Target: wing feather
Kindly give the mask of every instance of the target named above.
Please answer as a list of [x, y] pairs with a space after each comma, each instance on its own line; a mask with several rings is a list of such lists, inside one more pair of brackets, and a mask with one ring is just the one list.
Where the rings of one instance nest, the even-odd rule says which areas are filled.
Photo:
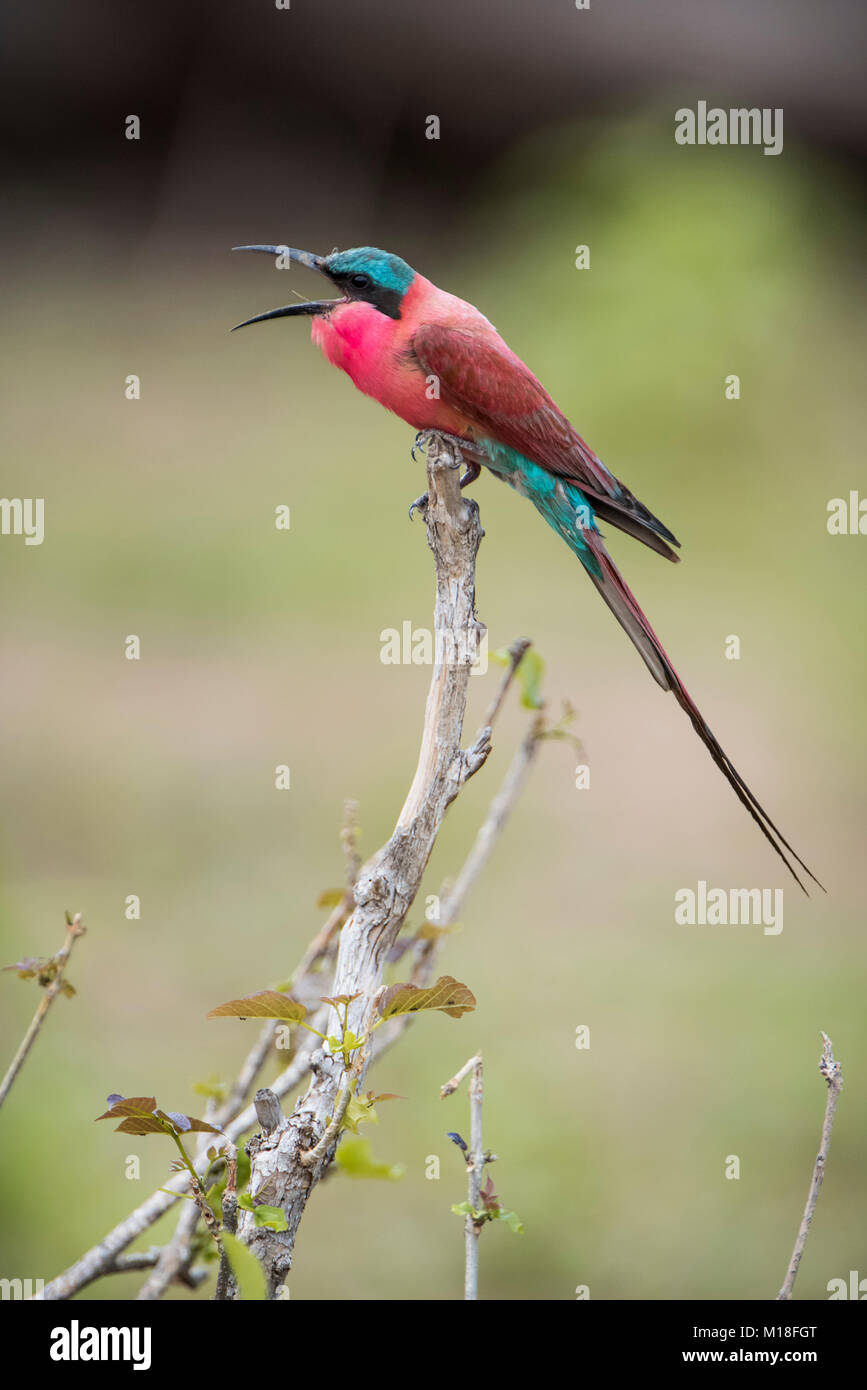
[[578, 486], [598, 508], [599, 515], [672, 559], [677, 558], [664, 543], [680, 544], [673, 535], [606, 467], [576, 430], [525, 364], [495, 334], [485, 337], [474, 328], [440, 323], [421, 324], [412, 338], [413, 352], [426, 375], [435, 375], [440, 383], [440, 397], [476, 422], [482, 432]]

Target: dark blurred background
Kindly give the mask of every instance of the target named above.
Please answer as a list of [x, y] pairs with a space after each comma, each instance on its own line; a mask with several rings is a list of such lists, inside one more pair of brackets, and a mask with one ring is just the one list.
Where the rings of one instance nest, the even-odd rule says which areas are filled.
[[[2, 537], [0, 903], [4, 961], [55, 950], [67, 907], [90, 925], [70, 971], [79, 996], [58, 1002], [3, 1112], [3, 1276], [50, 1279], [164, 1179], [170, 1154], [92, 1125], [109, 1092], [155, 1093], [166, 1108], [197, 1110], [196, 1081], [230, 1077], [256, 1026], [204, 1022], [214, 1003], [286, 977], [318, 924], [317, 894], [340, 883], [342, 798], [358, 797], [365, 853], [387, 837], [412, 774], [429, 671], [380, 664], [381, 629], [430, 622], [433, 578], [422, 529], [405, 511], [424, 483], [409, 429], [360, 396], [311, 349], [303, 322], [276, 322], [230, 338], [230, 325], [290, 297], [266, 258], [231, 257], [236, 242], [385, 246], [489, 315], [614, 471], [676, 531], [685, 548], [677, 570], [620, 536], [611, 547], [723, 746], [830, 892], [800, 897], [669, 699], [664, 699], [569, 554], [526, 503], [483, 477], [478, 602], [494, 648], [527, 634], [544, 656], [551, 709], [570, 698], [591, 768], [591, 790], [577, 792], [569, 747], [550, 745], [442, 961], [480, 1001], [465, 1019], [422, 1018], [371, 1081], [402, 1096], [369, 1132], [378, 1159], [406, 1166], [400, 1184], [328, 1179], [304, 1218], [290, 1285], [293, 1298], [452, 1298], [461, 1292], [463, 1167], [443, 1132], [467, 1127], [466, 1100], [439, 1101], [438, 1086], [479, 1046], [486, 1052], [486, 1139], [499, 1154], [495, 1186], [527, 1231], [484, 1233], [481, 1288], [487, 1298], [639, 1298], [773, 1298], [799, 1222], [824, 1105], [818, 1029], [830, 1031], [847, 1076], [823, 1195], [798, 1280], [800, 1297], [825, 1298], [827, 1280], [866, 1270], [863, 857], [864, 538], [827, 535], [826, 503], [863, 485], [864, 8], [854, 3], [537, 3], [333, 3], [20, 4], [5, 7], [0, 92], [3, 164], [3, 495], [46, 498], [45, 544]], [[675, 926], [674, 893], [702, 879], [722, 887], [785, 886], [785, 930]], [[697, 104], [784, 108], [785, 152], [675, 145], [674, 111]], [[450, 812], [425, 891], [458, 868], [528, 718], [513, 702], [487, 768]], [[34, 986], [2, 976], [2, 1055], [10, 1057], [37, 1003]], [[90, 1287], [84, 1297], [132, 1297], [134, 1275]], [[469, 723], [476, 727], [495, 674], [474, 681]], [[292, 765], [292, 791], [273, 790], [275, 764]], [[289, 534], [272, 527], [277, 504], [293, 509]], [[123, 1177], [127, 1153], [141, 1153], [142, 1180]], [[142, 661], [124, 660], [125, 636], [141, 636]], [[591, 269], [573, 269], [576, 244], [590, 244]], [[129, 893], [141, 895], [141, 921], [123, 917]], [[741, 376], [741, 400], [724, 399], [727, 374]], [[124, 399], [127, 375], [141, 376], [141, 400]], [[425, 1179], [427, 1155], [441, 1155], [442, 1179]], [[591, 1050], [575, 1051], [577, 1025], [591, 1027]], [[124, 138], [127, 115], [141, 117], [141, 140]], [[741, 637], [741, 660], [724, 659], [731, 633]], [[740, 1180], [723, 1177], [730, 1154], [741, 1158]]]

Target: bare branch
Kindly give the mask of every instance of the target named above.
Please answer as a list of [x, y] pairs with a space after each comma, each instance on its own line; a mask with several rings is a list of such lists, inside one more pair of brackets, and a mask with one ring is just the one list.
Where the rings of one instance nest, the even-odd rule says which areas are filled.
[[33, 1045], [54, 1000], [64, 989], [64, 971], [76, 940], [85, 933], [86, 929], [81, 923], [81, 914], [76, 914], [68, 924], [64, 944], [50, 962], [52, 977], [45, 990], [29, 1027], [0, 1086], [0, 1107], [5, 1100]]
[[454, 1076], [441, 1087], [441, 1097], [446, 1098], [454, 1093], [458, 1088], [463, 1079], [481, 1062], [481, 1055], [477, 1055], [469, 1059], [459, 1070]]
[[[468, 1197], [473, 1213], [481, 1210], [481, 1184], [486, 1158], [483, 1148], [482, 1129], [483, 1095], [483, 1065], [481, 1055], [478, 1055], [473, 1069], [469, 1090], [471, 1117], [470, 1155], [468, 1166]], [[465, 1224], [465, 1300], [478, 1300], [478, 1247], [481, 1225], [468, 1213]]]
[[192, 1202], [184, 1202], [172, 1237], [163, 1248], [151, 1272], [137, 1293], [137, 1301], [154, 1301], [159, 1299], [172, 1282], [178, 1278], [180, 1271], [188, 1266], [191, 1258], [193, 1237], [201, 1214], [198, 1205]]
[[357, 843], [358, 835], [357, 819], [358, 803], [351, 799], [347, 799], [344, 804], [344, 825], [341, 832], [341, 841], [343, 845], [346, 862], [346, 878], [347, 892], [351, 895], [362, 867], [362, 862]]
[[832, 1042], [828, 1035], [822, 1032], [823, 1050], [819, 1065], [820, 1071], [827, 1083], [827, 1098], [819, 1151], [816, 1158], [804, 1213], [784, 1281], [775, 1301], [787, 1301], [791, 1299], [793, 1288], [822, 1185], [838, 1099], [842, 1086], [842, 1072], [840, 1063], [834, 1059]]
[[479, 830], [472, 848], [440, 910], [439, 925], [450, 926], [456, 921], [467, 896], [485, 867], [495, 843], [504, 828], [509, 816], [521, 793], [544, 732], [543, 715], [536, 715], [528, 731], [516, 752], [498, 793], [491, 803], [487, 816]]
[[[237, 1180], [237, 1149], [232, 1145], [227, 1157], [227, 1179], [221, 1203], [223, 1222], [223, 1229], [231, 1235], [236, 1234], [238, 1215]], [[237, 1290], [225, 1249], [221, 1247], [220, 1263], [215, 1294], [215, 1301], [230, 1301], [237, 1295]], [[279, 1111], [279, 1099], [276, 1103]]]
[[[105, 1273], [109, 1275], [127, 1272], [139, 1272], [150, 1269], [157, 1265], [164, 1249], [155, 1245], [148, 1250], [125, 1253], [118, 1255], [112, 1266]], [[178, 1282], [192, 1289], [197, 1288], [209, 1278], [209, 1272], [205, 1267], [193, 1270], [183, 1267], [177, 1270], [175, 1277]]]
[[508, 649], [510, 661], [501, 683], [500, 687], [491, 703], [483, 721], [483, 725], [492, 726], [495, 720], [518, 668], [526, 653], [532, 644], [529, 639], [520, 638], [514, 641]]
[[[436, 573], [435, 633], [450, 639], [446, 653], [439, 642], [428, 698], [417, 770], [391, 839], [363, 868], [354, 889], [355, 910], [341, 932], [333, 994], [354, 996], [346, 1022], [356, 1037], [365, 1037], [387, 957], [418, 890], [446, 810], [468, 778], [483, 764], [490, 747], [488, 728], [465, 753], [460, 746], [470, 670], [468, 654], [476, 650], [481, 627], [475, 616], [475, 558], [482, 537], [477, 505], [460, 493], [456, 462], [444, 440], [434, 435], [428, 447], [428, 502], [425, 512], [428, 542], [434, 554]], [[279, 1136], [261, 1140], [253, 1157], [250, 1191], [254, 1198], [267, 1188], [269, 1203], [283, 1207], [289, 1228], [283, 1233], [256, 1227], [249, 1212], [242, 1215], [238, 1231], [265, 1268], [272, 1298], [291, 1266], [295, 1235], [313, 1187], [332, 1159], [339, 1135], [333, 1131], [341, 1091], [365, 1075], [368, 1049], [364, 1046], [349, 1069], [340, 1057], [323, 1054], [307, 1092]]]
[[261, 1130], [266, 1137], [278, 1130], [285, 1124], [283, 1113], [279, 1098], [271, 1088], [259, 1088], [254, 1098], [254, 1105]]
[[476, 1301], [478, 1297], [478, 1280], [479, 1238], [484, 1221], [476, 1219], [474, 1214], [482, 1211], [481, 1185], [484, 1168], [495, 1156], [484, 1152], [482, 1128], [483, 1104], [483, 1055], [478, 1054], [467, 1061], [452, 1078], [441, 1087], [441, 1097], [446, 1098], [454, 1093], [467, 1075], [471, 1075], [469, 1090], [471, 1121], [470, 1144], [465, 1154], [468, 1182], [468, 1210], [465, 1219], [465, 1268], [464, 1301]]

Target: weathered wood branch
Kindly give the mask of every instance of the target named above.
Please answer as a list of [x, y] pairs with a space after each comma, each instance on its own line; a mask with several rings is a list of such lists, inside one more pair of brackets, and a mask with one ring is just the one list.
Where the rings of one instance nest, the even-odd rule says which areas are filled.
[[[424, 515], [436, 569], [435, 658], [416, 773], [390, 841], [362, 868], [354, 889], [355, 909], [340, 936], [333, 995], [357, 996], [349, 1007], [348, 1024], [357, 1037], [364, 1037], [370, 1025], [375, 995], [381, 986], [386, 959], [416, 895], [446, 811], [467, 780], [482, 766], [490, 750], [490, 727], [486, 727], [467, 750], [460, 747], [471, 663], [484, 630], [475, 615], [475, 562], [482, 534], [477, 505], [460, 492], [457, 461], [444, 439], [432, 435], [428, 447], [428, 500]], [[348, 1068], [342, 1057], [322, 1049], [313, 1057], [313, 1077], [306, 1094], [280, 1133], [254, 1137], [249, 1146], [252, 1163], [250, 1195], [285, 1210], [288, 1228], [284, 1233], [255, 1227], [251, 1213], [243, 1212], [238, 1231], [265, 1267], [271, 1297], [275, 1297], [290, 1268], [295, 1237], [311, 1191], [333, 1159], [338, 1140], [337, 1107], [363, 1079], [369, 1059], [369, 1046], [363, 1045]], [[330, 1031], [339, 1033], [340, 1023], [335, 1010]]]

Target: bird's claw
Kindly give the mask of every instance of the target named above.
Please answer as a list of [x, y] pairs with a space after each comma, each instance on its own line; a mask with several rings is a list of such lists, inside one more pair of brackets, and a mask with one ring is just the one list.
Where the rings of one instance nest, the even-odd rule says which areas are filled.
[[412, 520], [414, 511], [418, 510], [423, 513], [428, 505], [429, 497], [427, 491], [412, 502], [409, 509], [409, 519]]
[[[443, 431], [433, 430], [421, 430], [416, 436], [411, 452], [414, 462], [417, 450], [426, 450], [427, 444], [432, 436], [437, 436], [453, 447], [455, 457], [446, 467], [461, 470], [466, 464], [466, 470], [460, 480], [460, 487], [463, 488], [474, 481], [480, 475], [481, 465], [475, 460], [479, 450], [470, 441]], [[415, 511], [419, 510], [423, 513], [428, 503], [429, 498], [427, 493], [423, 493], [409, 507], [409, 517], [411, 521]], [[465, 458], [464, 450], [469, 450], [473, 457]]]
[[468, 440], [441, 430], [421, 430], [417, 434], [411, 450], [412, 461], [417, 461], [416, 455], [419, 450], [426, 453], [427, 445], [432, 436], [437, 436], [452, 446], [455, 452], [455, 459], [446, 466], [453, 468], [459, 468], [463, 466], [464, 460], [462, 450], [471, 447]]
[[464, 461], [463, 451], [467, 446], [467, 441], [458, 436], [450, 434], [444, 431], [438, 431], [439, 436], [442, 440], [451, 445], [454, 451], [454, 459], [446, 466], [452, 469], [459, 469], [463, 467]]

